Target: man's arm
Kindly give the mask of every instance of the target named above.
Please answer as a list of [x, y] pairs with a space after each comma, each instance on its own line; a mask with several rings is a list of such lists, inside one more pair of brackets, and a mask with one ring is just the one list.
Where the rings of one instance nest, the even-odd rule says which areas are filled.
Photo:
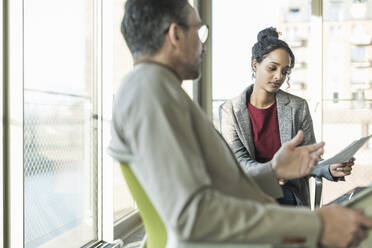
[[[308, 245], [315, 246], [319, 238], [320, 222], [317, 214], [304, 209], [286, 208], [275, 205], [264, 204], [247, 199], [241, 199], [224, 194], [214, 189], [207, 171], [195, 137], [189, 114], [182, 106], [168, 101], [160, 101], [152, 96], [155, 91], [145, 93], [141, 92], [142, 99], [137, 99], [138, 94], [133, 94], [133, 99], [128, 94], [123, 102], [118, 102], [115, 106], [116, 110], [113, 118], [114, 135], [118, 135], [129, 146], [127, 150], [133, 152], [135, 158], [131, 163], [131, 168], [147, 193], [168, 229], [176, 234], [180, 239], [216, 242], [263, 243], [276, 244], [296, 240], [305, 240]], [[324, 224], [323, 231], [332, 229], [330, 222], [337, 224], [338, 219], [345, 219], [342, 213], [332, 217], [326, 216], [321, 218]], [[290, 145], [279, 154], [276, 166], [284, 166], [277, 163], [294, 153], [306, 151], [307, 147], [302, 147], [291, 152]], [[338, 244], [330, 238], [330, 234], [323, 232], [321, 236], [323, 243], [331, 245]], [[315, 152], [309, 152], [307, 157], [303, 161], [308, 161], [310, 157], [315, 156]], [[338, 243], [345, 241], [344, 236], [340, 236]], [[362, 221], [353, 221], [353, 228]], [[363, 228], [367, 228], [369, 223], [363, 223]], [[304, 168], [310, 168], [305, 163]], [[298, 161], [293, 162], [299, 165]]]
[[369, 230], [372, 228], [372, 218], [364, 215], [362, 211], [355, 211], [351, 209], [344, 208], [338, 205], [332, 205], [330, 206], [323, 207], [315, 211], [319, 214], [322, 221], [323, 227], [319, 242], [326, 247], [358, 247], [361, 242], [366, 238], [367, 238]]
[[[313, 123], [310, 111], [307, 103], [304, 99], [302, 113], [302, 123], [301, 130], [303, 130], [304, 134], [304, 139], [302, 143], [302, 145], [307, 145], [314, 144], [316, 141], [313, 127]], [[330, 168], [327, 164], [327, 166], [316, 166], [312, 172], [310, 174], [311, 176], [320, 177], [324, 177], [329, 180], [332, 181], [337, 181], [341, 179], [341, 180], [344, 178], [333, 177], [330, 172]]]
[[150, 198], [168, 228], [174, 232], [183, 240], [198, 240], [216, 242], [279, 243], [286, 237], [299, 237], [305, 239], [306, 243], [312, 245], [316, 243], [320, 229], [320, 222], [315, 213], [300, 209], [282, 208], [276, 205], [263, 204], [249, 199], [241, 199], [227, 195], [215, 190], [208, 172], [193, 128], [192, 119], [198, 116], [190, 116], [188, 109], [178, 102], [155, 96], [156, 90], [148, 92], [143, 92], [129, 105], [119, 103], [115, 106], [118, 110], [114, 117], [114, 124], [119, 130], [121, 137], [126, 140], [136, 158], [131, 163], [131, 168]]

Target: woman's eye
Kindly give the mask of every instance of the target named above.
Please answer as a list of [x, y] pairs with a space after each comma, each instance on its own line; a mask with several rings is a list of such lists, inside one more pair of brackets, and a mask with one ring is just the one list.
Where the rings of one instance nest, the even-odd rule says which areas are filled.
[[274, 67], [269, 67], [269, 70], [274, 71], [277, 69]]

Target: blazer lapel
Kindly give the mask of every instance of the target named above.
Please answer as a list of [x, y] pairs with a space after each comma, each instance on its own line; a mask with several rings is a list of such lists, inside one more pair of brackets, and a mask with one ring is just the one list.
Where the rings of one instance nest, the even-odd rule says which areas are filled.
[[283, 95], [283, 91], [279, 90], [276, 95], [277, 105], [277, 110], [279, 129], [280, 134], [281, 144], [283, 144], [288, 141], [291, 140], [292, 136], [292, 108], [288, 105], [289, 101], [289, 97], [284, 94]]
[[237, 102], [236, 102], [234, 107], [237, 120], [237, 122], [241, 131], [241, 135], [244, 136], [242, 140], [252, 158], [255, 159], [255, 150], [254, 146], [250, 119], [247, 106], [247, 99], [251, 94], [253, 89], [253, 85], [250, 85], [240, 96], [240, 97]]

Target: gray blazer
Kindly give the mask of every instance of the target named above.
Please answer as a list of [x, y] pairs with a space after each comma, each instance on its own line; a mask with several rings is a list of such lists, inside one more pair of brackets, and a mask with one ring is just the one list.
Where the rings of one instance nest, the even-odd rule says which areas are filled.
[[[245, 89], [243, 93], [221, 105], [219, 110], [220, 118], [220, 130], [223, 136], [233, 151], [245, 173], [252, 175], [259, 174], [262, 169], [262, 163], [255, 161], [255, 149], [253, 141], [250, 118], [247, 106], [247, 101], [252, 93], [254, 85], [251, 85]], [[280, 139], [282, 144], [290, 140], [296, 135], [299, 130], [303, 130], [304, 134], [304, 139], [301, 145], [305, 145], [312, 144], [316, 142], [314, 133], [312, 120], [306, 100], [283, 91], [279, 90], [276, 95], [278, 120], [280, 135]], [[310, 204], [308, 177], [297, 179], [289, 180], [288, 184], [291, 188], [299, 205], [309, 206]], [[329, 171], [328, 166], [317, 166], [312, 173], [312, 176], [325, 177], [329, 180], [335, 181]]]

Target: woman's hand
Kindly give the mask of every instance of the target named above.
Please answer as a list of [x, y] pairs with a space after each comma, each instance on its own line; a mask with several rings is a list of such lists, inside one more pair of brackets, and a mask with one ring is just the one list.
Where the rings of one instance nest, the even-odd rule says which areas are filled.
[[278, 181], [279, 185], [283, 186], [284, 185], [285, 185], [288, 180], [284, 179], [279, 179]]
[[342, 177], [350, 175], [352, 170], [352, 166], [354, 165], [355, 158], [353, 158], [348, 161], [348, 162], [340, 164], [334, 164], [329, 166], [329, 168], [330, 172], [333, 177]]

